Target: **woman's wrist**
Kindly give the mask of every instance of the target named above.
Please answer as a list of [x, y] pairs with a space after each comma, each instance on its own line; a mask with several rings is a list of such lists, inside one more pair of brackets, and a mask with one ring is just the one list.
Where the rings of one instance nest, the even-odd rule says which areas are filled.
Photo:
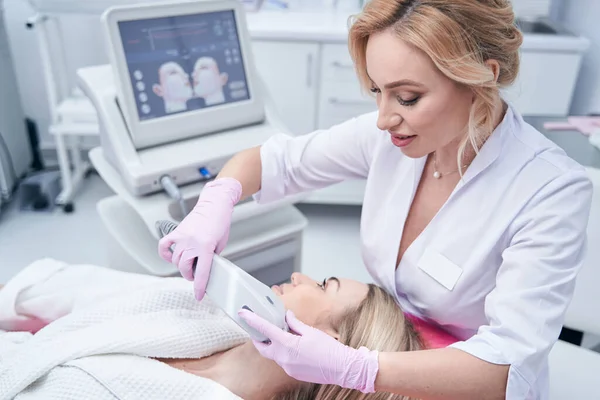
[[261, 146], [257, 146], [243, 151], [237, 154], [225, 164], [217, 176], [214, 182], [227, 178], [235, 179], [240, 183], [242, 188], [240, 200], [252, 195], [260, 190], [262, 175]]
[[375, 393], [375, 384], [376, 378], [378, 374], [379, 368], [379, 351], [371, 351], [364, 348], [358, 350], [364, 349], [367, 352], [365, 356], [365, 362], [363, 371], [365, 383], [363, 387], [359, 389], [364, 393]]
[[367, 394], [375, 392], [375, 381], [379, 367], [378, 358], [378, 352], [369, 350], [365, 346], [358, 349], [352, 349], [345, 361], [345, 373], [340, 377], [341, 382], [336, 383], [340, 386], [360, 391]]
[[237, 179], [230, 177], [219, 177], [214, 180], [207, 183], [202, 190], [198, 202], [208, 199], [212, 199], [216, 191], [220, 195], [225, 195], [228, 200], [230, 200], [232, 206], [236, 205], [239, 201], [242, 195], [243, 190], [242, 185]]

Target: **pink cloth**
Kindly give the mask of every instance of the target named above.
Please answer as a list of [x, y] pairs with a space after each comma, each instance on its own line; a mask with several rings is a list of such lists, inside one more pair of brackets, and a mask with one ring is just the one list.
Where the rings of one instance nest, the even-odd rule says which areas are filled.
[[567, 121], [551, 121], [543, 123], [546, 130], [577, 130], [586, 136], [591, 134], [596, 130], [600, 129], [600, 117], [578, 116], [572, 116], [568, 117]]
[[406, 314], [407, 319], [411, 321], [416, 330], [421, 336], [427, 349], [435, 349], [448, 347], [450, 345], [460, 341], [458, 338], [456, 338], [436, 325], [427, 322], [419, 318], [409, 314]]

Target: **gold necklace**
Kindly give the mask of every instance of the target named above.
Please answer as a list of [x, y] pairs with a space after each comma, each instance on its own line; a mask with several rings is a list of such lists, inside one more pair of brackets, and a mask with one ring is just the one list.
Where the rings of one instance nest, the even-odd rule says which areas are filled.
[[[433, 176], [435, 179], [439, 179], [446, 175], [448, 175], [459, 172], [459, 169], [449, 172], [442, 173], [438, 171], [437, 164], [437, 154], [438, 153], [434, 152], [434, 171]], [[465, 168], [469, 165], [465, 165], [461, 168]]]

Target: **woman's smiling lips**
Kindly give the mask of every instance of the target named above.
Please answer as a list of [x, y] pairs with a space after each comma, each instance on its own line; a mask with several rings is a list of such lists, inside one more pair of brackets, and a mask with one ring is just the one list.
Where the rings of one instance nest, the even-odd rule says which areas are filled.
[[409, 145], [416, 137], [416, 135], [403, 135], [391, 132], [390, 131], [391, 136], [391, 140], [394, 145], [398, 147], [405, 147]]

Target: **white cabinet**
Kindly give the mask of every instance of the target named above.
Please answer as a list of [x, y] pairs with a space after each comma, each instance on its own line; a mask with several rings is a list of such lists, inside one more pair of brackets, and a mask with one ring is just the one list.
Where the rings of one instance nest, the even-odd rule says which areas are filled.
[[252, 44], [255, 64], [258, 72], [262, 78], [282, 120], [293, 134], [304, 134], [316, 130], [316, 119], [318, 103], [317, 99], [318, 93], [319, 43], [315, 42], [310, 43], [255, 40]]
[[[362, 114], [376, 110], [376, 103], [374, 98], [370, 96], [361, 88], [346, 44], [323, 44], [320, 68], [319, 106], [317, 123], [319, 129], [325, 129]], [[366, 180], [353, 180], [344, 182], [316, 191], [304, 201], [308, 203], [354, 205], [362, 205], [366, 183]]]
[[521, 55], [521, 65], [519, 75], [514, 84], [503, 91], [504, 98], [511, 102], [520, 113], [527, 116], [563, 117], [569, 114], [570, 107], [582, 60], [582, 53], [573, 51], [540, 51], [522, 50]]
[[[321, 46], [317, 41], [312, 43], [281, 41], [253, 40], [253, 48], [255, 64], [283, 121], [294, 135], [309, 133], [319, 128], [326, 128], [363, 113], [373, 110], [375, 106], [373, 100], [362, 96], [346, 46], [334, 44]], [[366, 181], [359, 180], [340, 183], [314, 192], [304, 202], [310, 203], [329, 204], [362, 205]], [[321, 61], [319, 54], [324, 55]]]
[[345, 121], [356, 116], [377, 110], [375, 99], [367, 94], [360, 86], [352, 60], [349, 54], [347, 44], [324, 44], [322, 49], [321, 66], [321, 80], [319, 96], [318, 128], [327, 128]]

